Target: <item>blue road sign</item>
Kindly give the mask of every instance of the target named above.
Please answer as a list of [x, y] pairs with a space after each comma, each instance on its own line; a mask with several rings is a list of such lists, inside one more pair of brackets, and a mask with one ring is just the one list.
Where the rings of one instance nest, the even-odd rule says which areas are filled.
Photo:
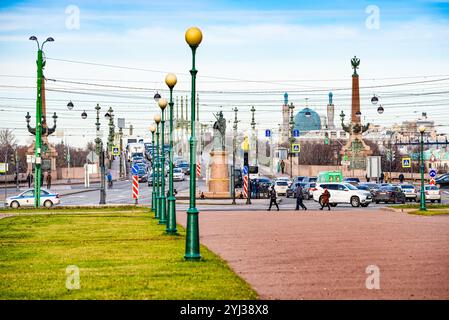
[[265, 131], [265, 136], [267, 137], [271, 137], [271, 130], [267, 129]]
[[132, 167], [132, 171], [133, 175], [137, 175], [138, 174], [139, 168], [137, 164], [134, 164]]
[[243, 174], [246, 175], [248, 174], [248, 168], [249, 167], [245, 166], [243, 168]]
[[435, 174], [437, 174], [435, 169], [430, 169], [429, 174], [430, 177], [433, 178], [437, 175]]
[[293, 136], [295, 137], [299, 137], [300, 133], [299, 130], [295, 129], [294, 131], [293, 129]]

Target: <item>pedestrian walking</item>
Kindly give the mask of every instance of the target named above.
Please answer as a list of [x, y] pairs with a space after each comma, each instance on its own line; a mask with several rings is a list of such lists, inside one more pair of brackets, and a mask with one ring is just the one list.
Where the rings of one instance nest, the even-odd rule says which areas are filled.
[[366, 182], [370, 182], [370, 177], [368, 177], [367, 173], [366, 175]]
[[110, 171], [109, 170], [107, 174], [108, 186], [110, 188], [112, 188], [113, 184], [112, 177], [112, 175]]
[[304, 210], [307, 210], [307, 208], [303, 203], [303, 190], [301, 186], [300, 185], [296, 188], [295, 192], [296, 202], [296, 209], [294, 210], [299, 210], [299, 206], [300, 207]]
[[27, 176], [27, 179], [28, 187], [31, 188], [31, 185], [33, 180], [33, 176], [31, 172], [29, 172]]
[[44, 181], [44, 177], [45, 173], [43, 172], [41, 172], [41, 181], [40, 182], [42, 188]]
[[282, 174], [284, 174], [285, 168], [285, 164], [284, 160], [281, 160], [281, 161], [280, 165]]
[[51, 174], [52, 173], [48, 172], [46, 178], [47, 189], [50, 189], [51, 188], [52, 178]]
[[405, 178], [403, 173], [402, 172], [399, 176], [400, 183], [402, 184], [403, 183]]
[[380, 179], [380, 183], [383, 183], [384, 181], [385, 176], [383, 172], [381, 172]]
[[256, 179], [255, 182], [255, 198], [258, 199], [260, 198], [260, 184], [258, 179]]
[[273, 204], [277, 207], [277, 211], [279, 211], [279, 207], [276, 200], [277, 198], [276, 192], [274, 188], [274, 186], [272, 186], [270, 192], [270, 202], [268, 211], [271, 211], [271, 208]]
[[327, 188], [324, 188], [324, 191], [322, 195], [321, 196], [321, 206], [320, 210], [324, 210], [322, 209], [326, 206], [330, 211], [329, 198], [330, 200], [330, 194]]

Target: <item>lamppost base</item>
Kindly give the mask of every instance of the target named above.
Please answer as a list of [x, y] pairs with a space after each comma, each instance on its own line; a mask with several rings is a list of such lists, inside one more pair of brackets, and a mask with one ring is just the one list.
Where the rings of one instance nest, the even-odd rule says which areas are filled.
[[168, 200], [168, 212], [166, 233], [169, 234], [177, 234], [176, 221], [176, 198], [173, 196], [169, 196], [167, 200]]
[[155, 207], [156, 201], [156, 196], [154, 190], [152, 193], [151, 211], [152, 213], [156, 213], [156, 205]]
[[198, 215], [199, 211], [195, 207], [187, 209], [187, 217], [186, 240], [186, 251], [184, 256], [185, 260], [191, 260], [196, 261], [201, 259], [200, 251], [199, 232]]
[[167, 223], [167, 215], [166, 198], [165, 196], [161, 196], [160, 199], [160, 219], [158, 224], [162, 225]]
[[160, 197], [156, 195], [155, 202], [155, 217], [156, 219], [160, 219], [161, 218], [160, 213], [161, 212], [160, 209]]

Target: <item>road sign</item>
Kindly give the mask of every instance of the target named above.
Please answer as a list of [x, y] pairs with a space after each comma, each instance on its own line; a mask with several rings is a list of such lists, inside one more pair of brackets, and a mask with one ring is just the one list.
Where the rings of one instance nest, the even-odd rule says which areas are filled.
[[115, 156], [119, 156], [120, 154], [120, 150], [119, 146], [112, 146], [112, 155]]
[[435, 177], [437, 173], [435, 169], [432, 168], [431, 170], [430, 168], [429, 175], [432, 179], [433, 178]]
[[243, 168], [243, 175], [246, 175], [244, 176], [248, 175], [248, 168], [249, 167], [245, 166]]
[[295, 129], [294, 131], [293, 129], [293, 136], [295, 137], [299, 137], [300, 133], [299, 130]]
[[265, 137], [271, 137], [271, 130], [267, 129], [265, 131]]
[[431, 178], [430, 181], [430, 185], [435, 185], [436, 183], [435, 179], [433, 178]]
[[294, 153], [300, 153], [300, 144], [292, 144], [291, 152]]
[[137, 164], [134, 164], [132, 167], [132, 171], [133, 175], [137, 175], [138, 174], [139, 168]]
[[402, 167], [405, 168], [411, 168], [411, 158], [402, 158]]
[[136, 200], [136, 204], [139, 196], [139, 187], [138, 176], [134, 175], [133, 176], [132, 193], [132, 197]]
[[0, 163], [0, 173], [6, 173], [7, 170], [8, 172], [8, 163]]
[[86, 158], [87, 161], [91, 163], [94, 163], [98, 161], [98, 157], [96, 153], [94, 151], [90, 151]]

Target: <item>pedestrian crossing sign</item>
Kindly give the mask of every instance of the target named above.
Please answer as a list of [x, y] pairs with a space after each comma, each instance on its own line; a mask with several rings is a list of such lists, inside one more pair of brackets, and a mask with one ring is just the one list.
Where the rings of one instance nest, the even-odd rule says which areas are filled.
[[402, 158], [402, 167], [405, 168], [411, 168], [411, 158]]
[[112, 149], [112, 155], [116, 156], [120, 155], [120, 150], [119, 146], [113, 146]]
[[291, 151], [293, 153], [300, 153], [300, 144], [292, 144]]

